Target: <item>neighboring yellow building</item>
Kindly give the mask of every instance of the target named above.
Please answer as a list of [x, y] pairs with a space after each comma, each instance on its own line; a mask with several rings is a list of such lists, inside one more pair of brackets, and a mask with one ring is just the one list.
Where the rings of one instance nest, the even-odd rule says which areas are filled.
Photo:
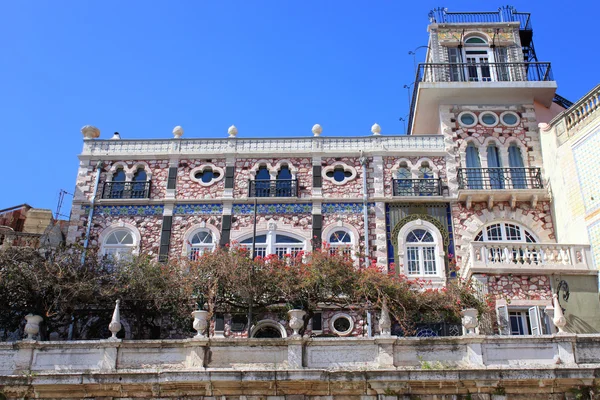
[[545, 176], [548, 181], [553, 198], [553, 209], [556, 232], [556, 238], [559, 243], [587, 243], [591, 244], [595, 266], [600, 268], [600, 85], [598, 85], [572, 106], [555, 117], [547, 124], [540, 124]]

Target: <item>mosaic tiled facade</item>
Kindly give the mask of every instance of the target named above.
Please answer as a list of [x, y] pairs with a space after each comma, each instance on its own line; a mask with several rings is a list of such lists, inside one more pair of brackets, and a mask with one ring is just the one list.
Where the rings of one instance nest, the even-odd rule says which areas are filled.
[[[552, 151], [548, 152], [540, 125], [566, 111], [554, 97], [556, 86], [547, 63], [540, 63], [535, 70], [526, 68], [517, 26], [488, 22], [482, 25], [456, 26], [431, 24], [427, 63], [420, 66], [409, 124], [409, 135], [381, 135], [381, 127], [375, 124], [369, 137], [324, 137], [317, 125], [313, 137], [246, 139], [232, 127], [228, 139], [190, 139], [179, 137], [163, 141], [85, 139], [76, 185], [69, 241], [84, 241], [88, 224], [92, 224], [89, 243], [103, 254], [119, 249], [104, 242], [107, 230], [132, 229], [139, 240], [132, 246], [161, 260], [195, 256], [198, 251], [250, 239], [255, 231], [266, 254], [312, 251], [324, 243], [334, 245], [336, 238], [345, 237], [359, 267], [374, 263], [384, 270], [427, 280], [431, 288], [441, 288], [452, 278], [478, 279], [482, 290], [498, 307], [517, 302], [520, 307], [550, 305], [554, 274], [567, 281], [570, 273], [596, 278], [589, 241], [597, 247], [600, 225], [592, 224], [600, 199], [594, 192], [600, 183], [595, 165], [600, 157], [600, 129], [574, 144], [573, 157], [590, 226], [589, 235], [581, 228], [570, 227], [582, 235], [573, 241], [561, 241], [565, 225], [555, 200], [562, 202], [561, 184], [553, 181]], [[364, 335], [362, 316], [353, 316], [352, 335]], [[336, 313], [325, 309], [321, 317], [325, 326]], [[136, 171], [144, 170], [149, 182], [136, 181]], [[121, 169], [126, 175], [125, 181], [113, 181]], [[97, 175], [99, 189], [93, 194]]]

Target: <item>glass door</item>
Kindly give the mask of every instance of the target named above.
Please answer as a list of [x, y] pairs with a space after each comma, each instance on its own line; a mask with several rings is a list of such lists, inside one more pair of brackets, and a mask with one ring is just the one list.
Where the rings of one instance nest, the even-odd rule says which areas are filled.
[[488, 53], [486, 50], [466, 50], [466, 72], [467, 80], [471, 82], [488, 82], [492, 80]]

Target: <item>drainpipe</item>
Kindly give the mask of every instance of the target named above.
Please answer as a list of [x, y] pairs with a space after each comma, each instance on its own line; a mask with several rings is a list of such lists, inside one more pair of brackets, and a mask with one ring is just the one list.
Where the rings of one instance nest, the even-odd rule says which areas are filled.
[[102, 161], [98, 161], [96, 168], [96, 178], [93, 192], [92, 197], [90, 203], [90, 208], [87, 223], [86, 234], [83, 246], [84, 248], [81, 258], [81, 265], [85, 262], [86, 253], [89, 245], [89, 240], [92, 224], [92, 220], [94, 212], [94, 206], [100, 179], [102, 165], [103, 165]]
[[[367, 175], [367, 159], [362, 150], [360, 150], [360, 156], [359, 161], [362, 166], [363, 190], [363, 216], [364, 224], [365, 246], [365, 267], [369, 267], [370, 263], [369, 258], [370, 253], [369, 248], [369, 244], [368, 240], [369, 236], [368, 219], [368, 198]], [[371, 311], [367, 309], [367, 337], [372, 337], [371, 316]]]

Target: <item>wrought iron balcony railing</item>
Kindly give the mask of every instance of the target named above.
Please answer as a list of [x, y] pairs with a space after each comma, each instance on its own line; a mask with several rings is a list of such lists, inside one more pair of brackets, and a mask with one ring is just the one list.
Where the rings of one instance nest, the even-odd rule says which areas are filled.
[[532, 30], [530, 13], [518, 12], [511, 6], [504, 6], [493, 12], [450, 12], [445, 8], [441, 7], [433, 9], [429, 14], [430, 23], [488, 23], [511, 22], [519, 22], [521, 30]]
[[104, 199], [146, 199], [150, 197], [151, 181], [128, 182], [112, 181], [106, 181], [103, 186], [101, 198]]
[[521, 62], [499, 63], [470, 63], [423, 63], [419, 64], [416, 78], [417, 82], [508, 82], [531, 81], [554, 81], [551, 69], [551, 64], [547, 62]]
[[249, 180], [249, 197], [298, 197], [298, 189], [297, 180], [293, 179], [289, 180], [277, 179], [279, 180]]
[[543, 188], [541, 173], [540, 168], [459, 168], [457, 172], [457, 177], [459, 189], [476, 190], [490, 190], [513, 189], [539, 189]]
[[434, 178], [428, 179], [393, 179], [393, 196], [438, 196], [442, 195], [441, 188], [441, 180]]

